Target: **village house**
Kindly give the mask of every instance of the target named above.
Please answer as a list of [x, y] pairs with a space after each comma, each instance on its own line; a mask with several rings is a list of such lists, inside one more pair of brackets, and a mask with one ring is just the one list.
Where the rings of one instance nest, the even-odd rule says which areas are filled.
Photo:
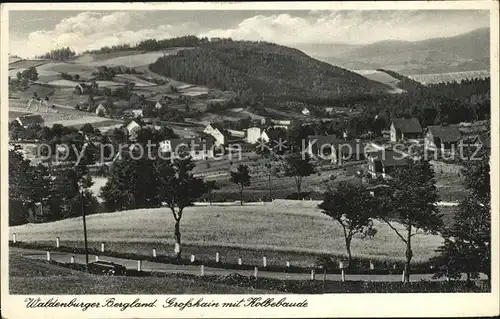
[[269, 142], [270, 139], [266, 131], [258, 127], [251, 127], [247, 129], [246, 134], [246, 142], [250, 144], [254, 144], [258, 142], [260, 140], [259, 139], [266, 143]]
[[105, 115], [107, 110], [106, 109], [103, 105], [104, 104], [99, 104], [96, 109], [95, 112], [95, 114], [99, 116], [100, 115], [102, 114]]
[[382, 176], [384, 179], [389, 177], [392, 172], [396, 169], [408, 166], [408, 161], [402, 153], [396, 152], [389, 150], [383, 150], [375, 152], [371, 152], [367, 154], [368, 164], [368, 171], [372, 177]]
[[130, 110], [130, 111], [132, 114], [134, 118], [138, 118], [143, 117], [143, 110], [141, 109], [132, 109], [134, 110]]
[[30, 114], [32, 115], [26, 115], [15, 118], [19, 125], [25, 128], [32, 127], [38, 125], [43, 126], [44, 122], [43, 118], [39, 115], [35, 114]]
[[225, 131], [221, 124], [215, 123], [211, 123], [207, 125], [203, 131], [203, 133], [213, 136], [215, 139], [215, 143], [217, 146], [226, 144], [228, 140], [228, 134], [226, 130]]
[[308, 108], [304, 107], [304, 109], [302, 109], [301, 113], [304, 115], [310, 115], [310, 110]]
[[475, 137], [472, 142], [473, 144], [478, 146], [489, 150], [491, 147], [491, 139], [489, 134], [485, 133], [484, 133]]
[[367, 144], [358, 140], [348, 141], [338, 138], [334, 135], [310, 135], [308, 139], [306, 151], [312, 158], [316, 158], [330, 160], [331, 164], [342, 165], [344, 161], [354, 160], [355, 161], [363, 160], [366, 158], [367, 148]]
[[292, 124], [292, 121], [290, 120], [282, 120], [270, 119], [271, 127], [280, 128], [288, 129]]
[[441, 150], [441, 152], [452, 150], [458, 150], [459, 145], [462, 139], [462, 134], [456, 126], [439, 126], [428, 126], [425, 131], [424, 143], [424, 147], [427, 149], [436, 151], [437, 150]]
[[141, 128], [141, 127], [137, 122], [132, 120], [126, 125], [126, 129], [129, 140], [134, 141], [137, 139], [137, 135]]
[[211, 136], [200, 136], [196, 137], [188, 138], [183, 138], [171, 139], [160, 142], [160, 151], [165, 157], [178, 156], [182, 156], [185, 152], [191, 156], [193, 160], [204, 160], [209, 159], [214, 157], [215, 148], [216, 148], [215, 142], [215, 138]]
[[406, 139], [417, 139], [422, 137], [422, 128], [418, 119], [414, 118], [408, 119], [394, 119], [391, 124], [390, 129], [390, 138], [391, 142], [397, 142]]

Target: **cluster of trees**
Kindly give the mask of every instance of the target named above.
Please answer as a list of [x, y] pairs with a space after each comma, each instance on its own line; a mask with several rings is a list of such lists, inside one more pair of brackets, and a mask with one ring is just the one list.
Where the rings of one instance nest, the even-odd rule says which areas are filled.
[[78, 81], [80, 80], [80, 76], [77, 74], [73, 75], [66, 73], [62, 72], [64, 73], [61, 73], [61, 77], [66, 80], [74, 81]]
[[359, 102], [363, 109], [362, 113], [350, 119], [348, 126], [355, 135], [366, 133], [370, 131], [380, 136], [381, 130], [389, 128], [391, 118], [407, 118], [414, 117], [418, 119], [423, 126], [447, 124], [453, 124], [490, 119], [490, 78], [485, 79], [464, 80], [459, 83], [444, 83], [428, 86], [421, 86], [417, 89], [400, 94], [380, 94]]
[[66, 48], [56, 49], [39, 56], [39, 58], [45, 59], [49, 59], [59, 61], [66, 61], [76, 56], [76, 53], [71, 48], [67, 47]]
[[408, 282], [410, 277], [410, 264], [413, 257], [412, 239], [418, 232], [433, 233], [440, 233], [446, 238], [443, 246], [439, 249], [440, 255], [431, 261], [437, 265], [436, 277], [460, 278], [462, 273], [467, 273], [467, 279], [477, 278], [480, 272], [490, 276], [491, 215], [490, 196], [489, 155], [483, 152], [477, 161], [469, 161], [465, 170], [465, 186], [471, 194], [461, 202], [456, 212], [453, 225], [449, 228], [443, 224], [437, 205], [438, 197], [433, 170], [428, 161], [422, 160], [413, 161], [409, 160], [407, 168], [395, 170], [391, 175], [391, 179], [377, 181], [378, 185], [382, 186], [374, 197], [364, 185], [342, 182], [324, 194], [324, 200], [319, 206], [323, 213], [329, 216], [342, 226], [349, 265], [352, 261], [351, 243], [356, 234], [367, 233], [373, 226], [373, 220], [377, 219], [386, 223], [406, 247], [405, 281]]
[[17, 72], [16, 75], [17, 80], [20, 81], [25, 80], [34, 81], [38, 80], [38, 73], [35, 67], [32, 66], [21, 72]]
[[142, 74], [133, 68], [121, 66], [107, 67], [109, 66], [103, 66], [98, 69], [98, 70], [93, 72], [92, 75], [96, 77], [97, 81], [98, 80], [112, 81], [117, 74]]
[[176, 78], [187, 82], [219, 88], [236, 92], [250, 89], [257, 95], [266, 94], [274, 96], [318, 96], [325, 97], [334, 96], [347, 92], [369, 92], [373, 89], [382, 89], [384, 86], [351, 72], [313, 59], [298, 50], [263, 42], [236, 41], [228, 43], [219, 43], [180, 52], [176, 55], [162, 57], [150, 65], [150, 69], [157, 73]]
[[84, 53], [96, 54], [103, 53], [108, 53], [126, 51], [133, 50], [154, 51], [176, 47], [197, 47], [203, 44], [209, 43], [208, 37], [200, 38], [190, 35], [185, 36], [166, 39], [158, 40], [154, 39], [150, 39], [144, 40], [135, 45], [125, 44], [112, 46], [110, 47], [106, 46], [101, 48], [97, 50], [93, 50], [85, 51]]
[[89, 189], [93, 183], [91, 177], [84, 165], [61, 169], [54, 171], [41, 164], [35, 166], [23, 157], [22, 153], [14, 150], [9, 150], [9, 226], [24, 224], [28, 222], [48, 222], [72, 217], [81, 216], [83, 208], [88, 215], [97, 212], [99, 208], [97, 200]]
[[443, 246], [439, 248], [440, 255], [434, 260], [439, 266], [437, 274], [438, 277], [446, 276], [450, 278], [460, 278], [462, 273], [466, 274], [467, 281], [478, 277], [481, 272], [489, 277], [491, 273], [491, 204], [490, 181], [490, 155], [482, 149], [477, 156], [480, 160], [471, 160], [467, 162], [464, 171], [464, 185], [468, 192], [467, 196], [461, 200], [454, 216], [453, 224], [444, 228], [442, 232], [445, 239]]

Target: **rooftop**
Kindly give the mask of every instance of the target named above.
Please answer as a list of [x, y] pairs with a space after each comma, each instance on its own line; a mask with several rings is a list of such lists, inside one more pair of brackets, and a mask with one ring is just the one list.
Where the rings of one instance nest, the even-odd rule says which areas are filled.
[[422, 129], [418, 119], [414, 118], [405, 119], [401, 118], [397, 119], [394, 119], [392, 122], [394, 126], [397, 130], [399, 130], [404, 133], [421, 133]]

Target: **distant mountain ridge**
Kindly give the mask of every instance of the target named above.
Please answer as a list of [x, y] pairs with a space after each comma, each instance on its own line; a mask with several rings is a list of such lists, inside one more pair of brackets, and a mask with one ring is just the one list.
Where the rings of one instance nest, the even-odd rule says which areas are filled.
[[417, 74], [464, 71], [489, 69], [490, 43], [490, 33], [489, 28], [480, 28], [470, 32], [451, 37], [441, 38], [433, 38], [425, 40], [412, 42], [408, 41], [388, 40], [366, 45], [354, 45], [350, 46], [345, 44], [302, 45], [296, 46], [312, 56], [332, 64], [338, 65], [350, 69], [368, 69], [385, 68], [397, 71], [404, 74]]

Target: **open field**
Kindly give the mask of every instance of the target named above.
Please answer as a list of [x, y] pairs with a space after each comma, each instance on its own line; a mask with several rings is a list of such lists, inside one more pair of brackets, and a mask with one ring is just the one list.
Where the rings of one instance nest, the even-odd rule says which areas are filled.
[[51, 60], [37, 59], [30, 60], [26, 60], [22, 59], [24, 60], [19, 60], [15, 62], [9, 63], [9, 70], [12, 69], [26, 69], [30, 67], [37, 67], [47, 63]]
[[148, 65], [153, 63], [159, 58], [165, 55], [176, 54], [178, 50], [172, 50], [165, 52], [155, 52], [139, 53], [131, 55], [121, 56], [111, 58], [102, 60], [94, 60], [87, 65], [95, 66], [115, 66], [136, 67], [144, 65]]
[[450, 82], [454, 81], [459, 82], [464, 79], [485, 78], [490, 76], [489, 70], [480, 70], [476, 71], [454, 72], [447, 73], [429, 74], [425, 74], [409, 75], [408, 77], [425, 85], [432, 84]]
[[384, 72], [375, 70], [350, 70], [357, 73], [371, 80], [379, 82], [388, 85], [392, 88], [391, 92], [394, 93], [401, 93], [405, 91], [398, 87], [398, 85], [400, 81], [397, 79]]
[[94, 275], [22, 257], [26, 250], [11, 248], [9, 252], [9, 290], [11, 294], [128, 294], [173, 294], [192, 293], [196, 294], [223, 293], [239, 293], [243, 294], [254, 293], [272, 293], [263, 289], [257, 290], [250, 287], [239, 287], [203, 281], [192, 278], [158, 277], [124, 277], [118, 276], [114, 277]]
[[[181, 229], [184, 243], [208, 246], [221, 246], [260, 249], [269, 249], [275, 251], [289, 251], [318, 253], [345, 254], [344, 241], [341, 228], [316, 208], [310, 207], [297, 207], [293, 209], [278, 205], [269, 204], [260, 206], [225, 206], [191, 207], [186, 209], [181, 225]], [[173, 232], [174, 224], [171, 214], [166, 207], [157, 209], [144, 209], [92, 215], [87, 217], [87, 225], [89, 240], [99, 242], [141, 242], [162, 243], [168, 245], [174, 243]], [[375, 226], [379, 231], [374, 239], [353, 239], [352, 247], [354, 256], [379, 259], [403, 260], [405, 246], [388, 226], [377, 222]], [[11, 234], [16, 232], [18, 240], [30, 242], [49, 241], [58, 236], [64, 241], [74, 241], [82, 238], [81, 218], [74, 218], [43, 224], [29, 224], [10, 228]], [[436, 248], [442, 243], [441, 236], [419, 234], [413, 238], [414, 261], [424, 261], [433, 256]]]

